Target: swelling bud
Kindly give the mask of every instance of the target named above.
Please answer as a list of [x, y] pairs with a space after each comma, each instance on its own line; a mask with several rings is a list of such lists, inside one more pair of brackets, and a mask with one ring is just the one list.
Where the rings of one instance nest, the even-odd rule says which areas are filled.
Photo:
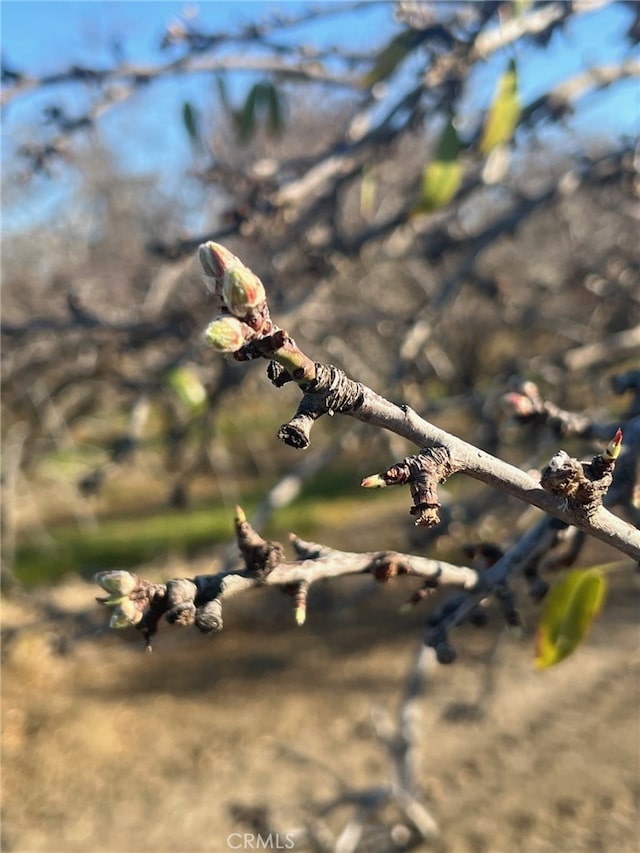
[[244, 317], [251, 311], [264, 303], [266, 296], [264, 287], [260, 279], [250, 270], [238, 261], [234, 266], [226, 269], [224, 273], [222, 287], [222, 295], [227, 308], [237, 317]]
[[368, 488], [383, 488], [387, 486], [387, 482], [378, 474], [374, 474], [376, 475], [371, 475], [363, 479], [361, 483], [361, 487]]
[[242, 324], [239, 320], [234, 317], [224, 315], [214, 319], [207, 327], [204, 334], [205, 339], [208, 344], [220, 352], [225, 353], [232, 353], [237, 351], [244, 345], [245, 341]]
[[622, 430], [618, 428], [614, 437], [608, 444], [603, 455], [606, 462], [614, 462], [620, 454], [623, 436]]
[[130, 572], [121, 570], [99, 572], [95, 576], [95, 580], [102, 589], [114, 596], [129, 596], [136, 588], [137, 584], [137, 580]]
[[143, 614], [141, 611], [131, 599], [123, 599], [118, 606], [114, 609], [109, 625], [113, 629], [123, 629], [137, 624], [143, 619]]
[[198, 258], [203, 271], [205, 282], [209, 290], [221, 296], [223, 278], [226, 270], [233, 265], [239, 263], [237, 257], [223, 246], [212, 241], [210, 241], [199, 246], [198, 253]]

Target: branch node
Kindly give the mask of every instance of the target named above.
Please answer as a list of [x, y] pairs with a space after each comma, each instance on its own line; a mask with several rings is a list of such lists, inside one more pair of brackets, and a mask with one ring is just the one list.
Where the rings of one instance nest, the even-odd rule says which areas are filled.
[[444, 483], [455, 470], [448, 449], [443, 444], [423, 449], [419, 454], [407, 458], [381, 473], [366, 478], [361, 482], [364, 487], [400, 485], [409, 484], [413, 502], [410, 514], [416, 516], [415, 526], [433, 526], [440, 522], [439, 512], [440, 504], [437, 491], [438, 484]]
[[602, 504], [603, 499], [613, 480], [613, 473], [622, 440], [622, 432], [618, 430], [603, 454], [598, 454], [589, 462], [581, 462], [561, 450], [556, 453], [542, 471], [540, 481], [542, 488], [552, 494], [566, 498], [568, 504], [581, 519], [588, 521]]
[[240, 506], [236, 507], [235, 525], [236, 535], [240, 552], [245, 562], [248, 573], [260, 580], [264, 579], [278, 563], [283, 561], [285, 556], [282, 545], [278, 542], [266, 540], [257, 533], [246, 519], [244, 512]]
[[424, 644], [434, 649], [438, 663], [448, 665], [454, 662], [457, 656], [457, 652], [448, 639], [448, 635], [444, 627], [440, 626], [427, 634]]
[[196, 608], [195, 619], [195, 626], [203, 633], [216, 633], [222, 630], [223, 626], [222, 611], [222, 603], [219, 598], [215, 598]]
[[[292, 378], [299, 383], [303, 396], [296, 412], [292, 419], [281, 427], [277, 437], [286, 444], [297, 449], [306, 449], [310, 444], [310, 435], [314, 421], [324, 415], [345, 414], [353, 411], [361, 405], [364, 397], [363, 385], [348, 378], [344, 372], [334, 366], [314, 363], [315, 377], [304, 382], [305, 368], [301, 367], [293, 372]], [[288, 379], [274, 369], [270, 378], [274, 384], [284, 384]]]
[[386, 583], [399, 575], [409, 573], [405, 564], [395, 552], [385, 552], [377, 553], [366, 568], [373, 576], [375, 580], [381, 583]]
[[267, 368], [267, 377], [274, 386], [278, 388], [282, 387], [286, 384], [293, 381], [293, 377], [289, 373], [282, 365], [274, 361], [270, 361]]
[[167, 583], [167, 591], [165, 608], [166, 612], [165, 618], [171, 624], [182, 626], [189, 626], [195, 623], [197, 586], [189, 578], [173, 579]]
[[313, 422], [320, 416], [319, 414], [315, 417], [308, 413], [302, 413], [298, 412], [288, 423], [282, 425], [279, 430], [277, 435], [278, 439], [288, 446], [297, 449], [305, 449], [309, 447], [310, 443], [310, 435]]

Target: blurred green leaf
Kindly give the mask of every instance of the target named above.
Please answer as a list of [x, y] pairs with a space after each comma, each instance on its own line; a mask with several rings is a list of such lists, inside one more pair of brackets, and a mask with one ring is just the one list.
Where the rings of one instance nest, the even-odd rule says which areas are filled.
[[511, 59], [507, 71], [502, 75], [498, 82], [495, 96], [487, 115], [480, 145], [481, 154], [487, 155], [499, 145], [507, 143], [511, 141], [521, 115], [521, 106], [518, 91], [518, 75], [515, 60]]
[[200, 144], [199, 118], [199, 114], [197, 110], [189, 101], [184, 101], [182, 109], [182, 115], [183, 123], [191, 142], [194, 144]]
[[[262, 81], [257, 83], [250, 89], [242, 109], [233, 113], [235, 122], [237, 135], [240, 142], [248, 143], [257, 131], [260, 121], [264, 121], [268, 132], [274, 135], [280, 134], [284, 126], [282, 103], [280, 95], [274, 84], [268, 81]], [[224, 97], [221, 90], [221, 95], [224, 103]]]
[[191, 411], [195, 413], [203, 410], [207, 399], [207, 394], [205, 389], [194, 370], [184, 365], [182, 365], [172, 370], [167, 377], [167, 382], [180, 399]]
[[423, 169], [420, 200], [416, 209], [415, 213], [426, 213], [446, 205], [454, 198], [460, 187], [464, 174], [464, 168], [458, 156], [462, 148], [462, 144], [458, 135], [453, 118], [451, 118], [445, 127], [437, 145], [434, 159]]
[[275, 85], [271, 83], [266, 83], [263, 97], [266, 102], [267, 108], [267, 126], [269, 133], [275, 136], [279, 135], [282, 131], [284, 127], [284, 121], [282, 105], [280, 95]]
[[251, 88], [248, 94], [243, 107], [240, 111], [235, 114], [236, 124], [236, 130], [238, 138], [242, 143], [248, 143], [254, 134], [256, 129], [256, 107], [258, 100], [260, 88], [259, 82]]
[[397, 67], [424, 39], [424, 35], [420, 30], [408, 29], [395, 36], [379, 53], [373, 67], [361, 80], [362, 88], [368, 88], [390, 76]]
[[606, 577], [597, 567], [584, 570], [577, 569], [570, 572], [552, 588], [547, 597], [541, 619], [537, 631], [536, 666], [541, 669], [545, 669], [558, 663], [571, 654], [583, 639], [603, 603], [606, 590]]
[[230, 115], [234, 112], [229, 98], [225, 79], [221, 75], [216, 75], [215, 80], [221, 104], [226, 112]]
[[360, 186], [360, 215], [365, 219], [370, 219], [373, 215], [375, 211], [379, 182], [376, 168], [367, 166], [363, 169]]

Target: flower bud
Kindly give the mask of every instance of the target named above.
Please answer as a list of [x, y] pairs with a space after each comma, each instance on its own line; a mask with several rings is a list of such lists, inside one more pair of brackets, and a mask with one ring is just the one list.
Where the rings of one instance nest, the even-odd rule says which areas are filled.
[[387, 486], [386, 481], [379, 474], [375, 474], [367, 477], [363, 479], [361, 483], [361, 487], [368, 488], [383, 488]]
[[614, 437], [607, 445], [604, 455], [604, 459], [609, 462], [615, 461], [619, 456], [621, 448], [623, 436], [622, 430], [618, 428]]
[[121, 629], [138, 624], [142, 620], [143, 614], [133, 601], [125, 598], [120, 603], [114, 610], [110, 620], [109, 627], [113, 629]]
[[255, 274], [241, 263], [239, 262], [224, 271], [222, 287], [222, 293], [225, 304], [236, 317], [244, 317], [252, 309], [256, 308], [265, 301], [266, 296], [263, 284]]
[[228, 267], [239, 262], [235, 255], [221, 245], [211, 241], [199, 246], [198, 252], [198, 256], [204, 275], [205, 280], [210, 290], [221, 295], [222, 283], [224, 274]]
[[120, 570], [98, 572], [95, 576], [95, 582], [104, 590], [112, 595], [127, 596], [131, 594], [135, 589], [137, 585], [137, 578], [128, 571]]
[[234, 353], [244, 345], [245, 341], [242, 325], [239, 320], [234, 317], [222, 315], [213, 320], [207, 327], [204, 334], [206, 342], [220, 352]]

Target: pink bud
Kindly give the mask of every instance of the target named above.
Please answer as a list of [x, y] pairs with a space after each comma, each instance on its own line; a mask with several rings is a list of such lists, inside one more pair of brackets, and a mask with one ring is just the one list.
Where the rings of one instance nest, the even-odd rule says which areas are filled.
[[204, 273], [204, 277], [210, 290], [221, 295], [222, 283], [225, 272], [231, 265], [240, 263], [234, 254], [223, 246], [214, 242], [210, 241], [199, 246], [198, 253], [198, 257]]
[[615, 461], [619, 456], [621, 448], [623, 436], [622, 430], [618, 428], [614, 437], [608, 444], [605, 451], [605, 459]]
[[361, 483], [361, 487], [368, 488], [383, 488], [387, 486], [386, 482], [379, 474], [375, 474], [367, 477], [363, 479]]

